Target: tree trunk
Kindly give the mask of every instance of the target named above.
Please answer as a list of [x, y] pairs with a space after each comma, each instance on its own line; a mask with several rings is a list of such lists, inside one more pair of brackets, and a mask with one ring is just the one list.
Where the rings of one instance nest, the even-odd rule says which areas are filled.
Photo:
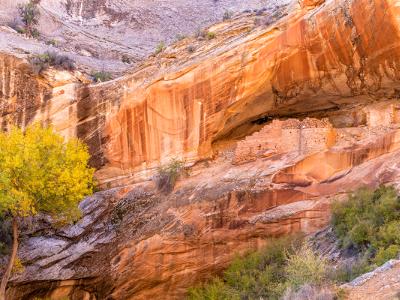
[[5, 300], [5, 296], [7, 284], [11, 274], [17, 254], [18, 246], [18, 228], [17, 219], [18, 218], [14, 217], [12, 223], [12, 229], [13, 239], [12, 250], [8, 265], [6, 270], [1, 281], [0, 290], [0, 300]]

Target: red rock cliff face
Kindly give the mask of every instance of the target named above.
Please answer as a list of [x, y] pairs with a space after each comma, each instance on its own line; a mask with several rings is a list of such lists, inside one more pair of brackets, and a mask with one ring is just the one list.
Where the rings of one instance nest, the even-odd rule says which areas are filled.
[[[55, 80], [59, 88], [50, 92], [43, 91], [30, 96], [24, 87], [28, 81], [21, 85], [16, 85], [15, 102], [24, 103], [19, 111], [9, 111], [12, 118], [26, 122], [35, 119], [52, 122], [70, 134], [75, 134], [87, 141], [94, 156], [94, 164], [101, 169], [98, 173], [100, 181], [115, 184], [131, 181], [134, 177], [141, 178], [161, 162], [175, 156], [192, 161], [209, 156], [212, 152], [212, 143], [216, 140], [229, 137], [234, 129], [262, 116], [281, 116], [336, 108], [348, 102], [360, 102], [397, 97], [399, 86], [399, 31], [397, 2], [381, 0], [372, 1], [356, 0], [352, 1], [331, 1], [311, 10], [291, 10], [290, 14], [266, 29], [244, 33], [248, 28], [248, 24], [226, 33], [222, 29], [219, 38], [210, 42], [212, 47], [204, 48], [195, 61], [188, 60], [182, 66], [175, 56], [183, 55], [177, 47], [172, 54], [151, 59], [138, 71], [115, 81], [95, 86], [88, 86], [80, 81], [60, 87], [62, 79], [51, 76], [41, 80], [44, 86], [54, 85]], [[12, 97], [2, 92], [2, 101], [8, 107], [12, 107]], [[9, 90], [10, 80], [2, 79], [3, 89]], [[59, 106], [64, 102], [57, 115], [49, 106]], [[26, 117], [20, 120], [21, 109]], [[38, 81], [33, 80], [33, 91]]]
[[351, 2], [331, 1], [314, 12], [294, 14], [268, 30], [248, 37], [241, 44], [212, 57], [174, 73], [166, 75], [145, 86], [134, 89], [132, 94], [122, 99], [120, 110], [107, 121], [106, 131], [111, 140], [106, 152], [110, 167], [125, 169], [136, 168], [141, 164], [159, 160], [167, 156], [176, 155], [197, 158], [209, 154], [213, 141], [230, 133], [237, 126], [262, 115], [281, 115], [333, 108], [353, 97], [352, 101], [396, 97], [399, 75], [396, 67], [399, 62], [398, 35], [397, 10], [395, 2], [385, 1], [355, 1]]
[[[68, 296], [74, 299], [147, 299], [161, 295], [166, 299], [183, 299], [188, 287], [223, 270], [236, 254], [259, 248], [274, 237], [297, 232], [311, 233], [328, 224], [330, 202], [363, 185], [374, 187], [385, 182], [400, 187], [400, 152], [399, 57], [399, 2], [354, 0], [350, 1], [330, 1], [314, 8], [316, 1], [301, 9], [292, 9], [288, 15], [269, 27], [248, 32], [248, 19], [236, 21], [215, 27], [217, 38], [200, 47], [196, 54], [188, 54], [184, 42], [149, 60], [133, 73], [108, 83], [89, 85], [77, 74], [50, 71], [40, 76], [31, 75], [28, 66], [17, 59], [3, 55], [0, 69], [2, 76], [2, 122], [6, 127], [10, 122], [28, 123], [34, 120], [51, 123], [66, 136], [76, 135], [88, 142], [99, 180], [106, 185], [122, 185], [148, 176], [159, 163], [177, 156], [195, 162], [189, 178], [182, 178], [170, 195], [161, 194], [150, 180], [98, 193], [81, 203], [84, 216], [77, 224], [57, 230], [41, 223], [22, 236], [19, 256], [27, 269], [12, 278], [8, 292], [10, 299], [29, 299], [36, 296], [58, 299]], [[230, 142], [240, 134], [248, 137], [220, 149], [217, 143]], [[212, 155], [207, 162], [197, 161]]]
[[[193, 167], [188, 178], [182, 177], [173, 191], [167, 195], [157, 192], [153, 182], [145, 182], [101, 192], [84, 200], [81, 205], [84, 216], [77, 224], [59, 229], [52, 228], [42, 220], [32, 228], [27, 228], [21, 238], [20, 257], [25, 266], [25, 272], [13, 276], [7, 293], [11, 299], [29, 299], [35, 296], [57, 300], [67, 296], [73, 299], [147, 299], [160, 296], [164, 299], [183, 299], [189, 287], [222, 271], [236, 255], [260, 248], [275, 237], [299, 232], [312, 233], [328, 224], [331, 200], [344, 198], [347, 192], [365, 185], [375, 187], [385, 182], [400, 187], [400, 123], [393, 120], [384, 125], [372, 126], [368, 121], [364, 126], [336, 128], [336, 139], [333, 145], [327, 145], [324, 139], [318, 138], [319, 146], [305, 153], [299, 148], [276, 147], [276, 152], [265, 157], [264, 147], [249, 160], [234, 166], [235, 156], [241, 154], [246, 146], [246, 141], [240, 142], [241, 152], [225, 151], [208, 164], [202, 163]], [[377, 111], [375, 104], [356, 108], [364, 113], [377, 116], [391, 108], [400, 109], [400, 105], [395, 101], [381, 102]], [[294, 120], [285, 120], [281, 126], [266, 125], [268, 131], [275, 129], [278, 134], [286, 127], [292, 127]], [[331, 127], [328, 123], [311, 118], [300, 123]], [[268, 136], [257, 134], [260, 145], [268, 145]], [[255, 147], [254, 140], [249, 139], [247, 145], [249, 150]]]

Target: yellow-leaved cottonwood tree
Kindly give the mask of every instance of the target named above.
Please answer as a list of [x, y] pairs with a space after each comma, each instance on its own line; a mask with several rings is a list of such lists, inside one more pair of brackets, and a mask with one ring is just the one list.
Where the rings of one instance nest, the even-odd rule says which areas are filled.
[[29, 126], [25, 131], [15, 127], [8, 132], [0, 132], [0, 214], [12, 217], [12, 230], [13, 240], [10, 258], [2, 279], [0, 289], [0, 300], [5, 300], [6, 287], [17, 255], [19, 230], [18, 225], [21, 219], [40, 213], [50, 214], [56, 221], [71, 222], [78, 219], [80, 215], [78, 204], [84, 197], [92, 193], [94, 169], [88, 167], [89, 154], [86, 145], [76, 139], [72, 139], [67, 142], [50, 128], [44, 128], [37, 124]]

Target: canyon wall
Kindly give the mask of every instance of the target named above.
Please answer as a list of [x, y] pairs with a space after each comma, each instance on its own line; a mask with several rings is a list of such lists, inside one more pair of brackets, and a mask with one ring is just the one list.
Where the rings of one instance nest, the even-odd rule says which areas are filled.
[[[36, 297], [83, 299], [146, 299], [160, 295], [165, 299], [182, 299], [189, 287], [222, 271], [235, 256], [261, 247], [281, 235], [315, 232], [329, 223], [331, 202], [346, 197], [348, 192], [365, 185], [375, 187], [381, 184], [391, 184], [400, 189], [400, 171], [399, 36], [399, 2], [386, 0], [306, 1], [283, 12], [278, 10], [273, 23], [254, 28], [254, 20], [246, 16], [215, 25], [209, 29], [217, 34], [214, 39], [200, 41], [188, 38], [143, 62], [141, 66], [122, 77], [106, 83], [90, 84], [80, 72], [68, 72], [51, 69], [36, 75], [22, 55], [0, 54], [1, 122], [3, 130], [15, 122], [23, 126], [35, 121], [51, 124], [66, 137], [77, 136], [87, 142], [92, 156], [91, 164], [97, 168], [96, 175], [102, 186], [110, 188], [82, 201], [83, 218], [74, 225], [55, 230], [42, 215], [23, 231], [19, 256], [25, 267], [23, 272], [13, 275], [7, 292], [10, 299], [29, 299]], [[182, 176], [170, 194], [160, 193], [153, 181], [142, 181], [152, 175], [160, 163], [165, 163], [174, 157], [184, 159], [191, 166], [189, 177]], [[186, 49], [194, 42], [197, 48], [193, 54]]]
[[[260, 248], [282, 235], [301, 233], [308, 234], [323, 228], [329, 223], [331, 203], [345, 198], [348, 192], [364, 186], [375, 187], [381, 184], [391, 184], [400, 189], [400, 122], [393, 120], [385, 125], [336, 128], [333, 145], [327, 145], [325, 139], [314, 139], [312, 151], [304, 152], [297, 148], [286, 149], [284, 140], [275, 143], [274, 148], [265, 147], [266, 151], [275, 150], [270, 156], [261, 154], [239, 164], [235, 163], [237, 152], [228, 150], [222, 151], [212, 161], [199, 163], [191, 168], [188, 176], [182, 176], [172, 192], [168, 194], [158, 192], [154, 182], [148, 181], [100, 192], [84, 200], [81, 204], [83, 218], [74, 225], [56, 229], [46, 219], [40, 216], [34, 222], [23, 227], [19, 257], [26, 268], [20, 273], [14, 274], [7, 293], [11, 299], [30, 299], [34, 297], [46, 297], [57, 300], [67, 297], [71, 299], [145, 299], [157, 296], [166, 299], [183, 299], [189, 287], [211, 278], [223, 270], [235, 256]], [[385, 115], [388, 109], [400, 106], [396, 101], [379, 102], [380, 111], [374, 104], [359, 109], [371, 116]], [[333, 126], [327, 121], [310, 118], [303, 122], [291, 120], [281, 122], [285, 125], [301, 124]], [[260, 144], [268, 146], [269, 136], [259, 134], [272, 128], [266, 125], [257, 135]], [[246, 146], [249, 151], [255, 147], [253, 142], [239, 141], [242, 152]], [[279, 134], [283, 128], [274, 126], [274, 130]]]
[[[39, 86], [41, 90], [31, 95], [23, 89], [26, 84], [15, 84], [22, 73], [17, 69], [7, 68], [7, 59], [3, 59], [1, 103], [9, 109], [3, 114], [2, 122], [12, 119], [22, 122], [37, 120], [52, 123], [68, 135], [73, 133], [87, 141], [94, 156], [93, 163], [99, 170], [97, 174], [100, 182], [113, 186], [147, 177], [155, 167], [173, 157], [183, 158], [190, 162], [212, 156], [212, 142], [230, 138], [236, 129], [260, 118], [285, 116], [311, 112], [333, 110], [350, 103], [362, 103], [383, 99], [397, 98], [399, 88], [399, 53], [398, 46], [399, 34], [397, 1], [380, 0], [372, 1], [356, 0], [350, 1], [327, 1], [316, 8], [292, 8], [289, 14], [267, 28], [249, 31], [249, 24], [240, 23], [231, 31], [218, 31], [218, 25], [214, 30], [218, 36], [197, 52], [196, 59], [189, 58], [185, 47], [173, 48], [170, 53], [151, 58], [133, 73], [111, 82], [98, 85], [91, 85], [56, 71], [35, 79], [29, 79], [35, 92]], [[13, 110], [12, 101], [25, 104]], [[15, 66], [22, 64], [15, 61]], [[185, 43], [193, 42], [189, 39]]]

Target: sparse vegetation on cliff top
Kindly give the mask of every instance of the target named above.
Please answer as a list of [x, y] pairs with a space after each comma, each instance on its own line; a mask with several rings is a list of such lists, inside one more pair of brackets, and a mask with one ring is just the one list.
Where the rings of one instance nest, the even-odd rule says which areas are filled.
[[27, 36], [36, 38], [40, 36], [40, 34], [36, 27], [38, 25], [40, 16], [40, 12], [38, 8], [38, 4], [40, 3], [40, 0], [30, 0], [28, 3], [24, 4], [20, 4], [18, 5], [18, 9], [21, 19], [23, 23], [23, 27], [20, 32], [26, 34]]
[[53, 67], [59, 69], [67, 70], [71, 71], [75, 69], [75, 63], [70, 57], [51, 51], [47, 51], [46, 53], [40, 54], [35, 55], [30, 58], [30, 62], [32, 65], [35, 72], [39, 73], [50, 67]]
[[165, 42], [160, 42], [157, 46], [155, 52], [155, 54], [158, 54], [162, 52], [166, 49], [166, 45]]
[[92, 75], [93, 81], [98, 83], [103, 82], [104, 82], [108, 81], [112, 79], [112, 76], [110, 72], [104, 71], [96, 71], [98, 72], [93, 72]]

